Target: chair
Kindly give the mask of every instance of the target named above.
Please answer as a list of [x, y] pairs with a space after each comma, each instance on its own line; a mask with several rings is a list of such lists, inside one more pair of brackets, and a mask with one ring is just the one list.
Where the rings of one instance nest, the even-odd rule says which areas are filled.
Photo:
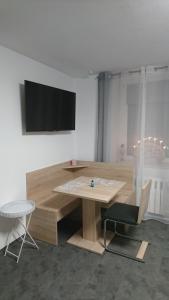
[[[122, 234], [117, 231], [117, 224], [121, 224], [126, 225], [135, 226], [141, 223], [144, 217], [144, 215], [148, 207], [148, 205], [150, 194], [151, 184], [152, 180], [150, 180], [143, 186], [141, 194], [141, 202], [139, 207], [137, 206], [127, 204], [123, 203], [116, 203], [111, 207], [105, 211], [105, 214], [103, 211], [104, 227], [104, 246], [107, 251], [126, 257], [140, 262], [144, 262], [144, 256], [149, 242], [140, 240], [127, 235]], [[114, 250], [107, 246], [106, 240], [107, 224], [108, 223], [114, 223], [114, 231], [115, 235], [122, 237], [126, 239], [133, 240], [141, 243], [141, 244], [136, 256], [128, 255], [127, 253]]]
[[[1, 207], [0, 208], [0, 216], [6, 218], [14, 219], [14, 224], [11, 232], [8, 233], [6, 250], [5, 251], [5, 257], [7, 253], [15, 257], [16, 257], [18, 264], [21, 254], [24, 243], [26, 243], [36, 247], [38, 250], [39, 248], [29, 232], [28, 229], [30, 222], [32, 213], [35, 209], [35, 204], [33, 201], [29, 200], [20, 200], [18, 201], [14, 201], [7, 203]], [[8, 250], [10, 242], [10, 238], [12, 235], [15, 239], [15, 233], [17, 233], [17, 236], [21, 238], [22, 241], [21, 244], [18, 255]], [[16, 228], [17, 222], [21, 225], [24, 231], [23, 236], [23, 237], [17, 232]], [[23, 217], [28, 216], [29, 214], [28, 220], [26, 226], [25, 225], [23, 221], [22, 222]], [[28, 235], [31, 241], [27, 241], [26, 239], [26, 235]]]

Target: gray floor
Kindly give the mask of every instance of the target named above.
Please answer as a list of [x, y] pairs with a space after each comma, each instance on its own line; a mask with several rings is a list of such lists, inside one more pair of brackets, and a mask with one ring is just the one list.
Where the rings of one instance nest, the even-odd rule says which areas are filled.
[[[79, 249], [66, 243], [66, 239], [75, 231], [78, 226], [77, 222], [72, 225], [72, 221], [66, 220], [60, 224], [60, 231], [61, 245], [57, 247], [39, 241], [40, 251], [35, 250], [25, 245], [22, 257], [18, 265], [17, 265], [12, 257], [3, 257], [3, 251], [0, 252], [0, 299], [5, 300], [30, 300], [34, 299], [43, 300], [103, 300], [169, 300], [169, 226], [160, 223], [156, 221], [147, 221], [137, 228], [137, 237], [143, 237], [151, 241], [152, 244], [147, 253], [145, 265], [110, 253], [106, 253], [102, 256]], [[16, 251], [18, 247], [18, 240], [12, 246]]]

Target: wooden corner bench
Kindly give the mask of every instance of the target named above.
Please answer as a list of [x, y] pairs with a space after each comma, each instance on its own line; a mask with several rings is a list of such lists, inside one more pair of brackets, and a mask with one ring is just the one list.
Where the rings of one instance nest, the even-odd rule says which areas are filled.
[[81, 199], [53, 192], [54, 188], [67, 182], [68, 181], [80, 176], [95, 177], [101, 177], [103, 178], [117, 180], [126, 182], [126, 184], [118, 194], [107, 207], [111, 206], [115, 202], [119, 202], [135, 204], [135, 199], [133, 191], [133, 167], [129, 164], [119, 164], [105, 163], [82, 161], [78, 161], [78, 166], [70, 166], [68, 162], [63, 163], [30, 172], [26, 174], [27, 194], [27, 198], [36, 201], [36, 209], [32, 217], [30, 228], [30, 232], [33, 237], [56, 245], [58, 244], [58, 234], [57, 223], [64, 217], [73, 211], [73, 210], [81, 205]]
[[58, 234], [57, 223], [64, 217], [70, 213], [81, 204], [80, 199], [73, 197], [65, 196], [52, 191], [57, 186], [63, 184], [68, 181], [74, 178], [73, 174], [63, 169], [67, 164], [64, 163], [55, 165], [31, 172], [26, 174], [27, 194], [27, 198], [35, 201], [36, 205], [36, 209], [32, 217], [30, 227], [30, 232], [32, 236], [38, 239], [57, 245], [58, 243]]

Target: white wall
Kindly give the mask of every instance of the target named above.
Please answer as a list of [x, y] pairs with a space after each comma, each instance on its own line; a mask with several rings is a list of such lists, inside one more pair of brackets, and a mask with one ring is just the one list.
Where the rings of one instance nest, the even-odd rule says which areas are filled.
[[[28, 171], [39, 168], [59, 162], [69, 160], [74, 157], [75, 149], [75, 132], [67, 133], [32, 135], [22, 135], [21, 116], [21, 100], [20, 89], [23, 84], [25, 79], [73, 91], [75, 90], [75, 80], [53, 69], [32, 60], [0, 46], [0, 133], [0, 204], [17, 199], [25, 199], [26, 195], [25, 174]], [[4, 244], [6, 235], [4, 233], [6, 226], [3, 219], [0, 219], [0, 249]]]
[[77, 134], [76, 140], [77, 158], [83, 160], [95, 160], [96, 144], [96, 133], [97, 127], [96, 129], [97, 109], [97, 82], [96, 77], [91, 77], [87, 79], [80, 79], [76, 80], [77, 100], [77, 112], [76, 116], [77, 116], [76, 122], [77, 126], [76, 134]]
[[[55, 70], [6, 48], [0, 46], [0, 140], [0, 205], [13, 200], [26, 198], [26, 190], [25, 173], [29, 171], [33, 170], [74, 158], [90, 159], [94, 159], [95, 125], [96, 89], [96, 82], [93, 78], [89, 79], [76, 79], [65, 75]], [[76, 131], [58, 133], [35, 135], [23, 135], [22, 131], [21, 112], [21, 92], [25, 79], [73, 91], [77, 91], [77, 110]], [[7, 232], [12, 223], [0, 218], [0, 248], [5, 247]]]

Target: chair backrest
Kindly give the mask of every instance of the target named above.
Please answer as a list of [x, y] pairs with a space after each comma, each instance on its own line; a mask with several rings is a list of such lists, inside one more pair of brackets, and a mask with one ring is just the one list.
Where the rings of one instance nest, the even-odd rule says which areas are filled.
[[150, 192], [152, 180], [148, 180], [150, 181], [147, 181], [145, 185], [143, 187], [141, 193], [141, 201], [139, 209], [138, 218], [137, 222], [139, 225], [142, 221], [144, 217], [145, 213], [147, 210], [150, 196]]

